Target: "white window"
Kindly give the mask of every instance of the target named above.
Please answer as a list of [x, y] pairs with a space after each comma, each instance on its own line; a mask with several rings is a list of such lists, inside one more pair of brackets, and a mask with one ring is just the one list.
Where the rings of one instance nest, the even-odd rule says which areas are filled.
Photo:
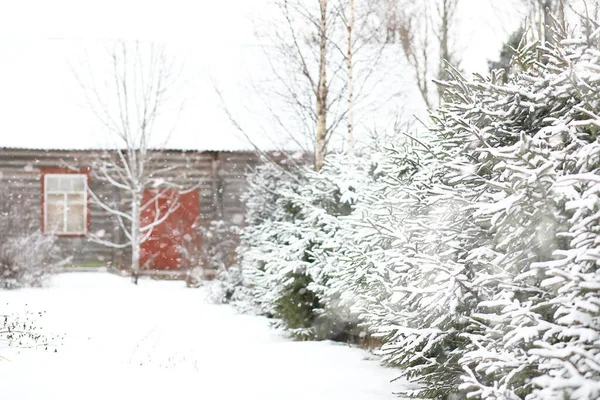
[[46, 174], [44, 185], [44, 222], [45, 232], [59, 234], [82, 234], [86, 233], [87, 223], [87, 175], [83, 174]]

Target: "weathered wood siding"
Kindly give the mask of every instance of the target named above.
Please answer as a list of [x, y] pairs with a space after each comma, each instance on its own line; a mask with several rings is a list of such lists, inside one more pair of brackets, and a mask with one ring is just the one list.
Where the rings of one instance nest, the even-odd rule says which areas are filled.
[[[253, 152], [191, 152], [170, 150], [156, 153], [155, 162], [162, 165], [175, 167], [172, 177], [175, 181], [187, 187], [197, 187], [200, 194], [200, 215], [201, 223], [206, 224], [215, 219], [223, 219], [237, 223], [243, 223], [244, 207], [239, 197], [245, 188], [245, 174], [253, 167], [260, 163], [260, 156]], [[0, 149], [0, 190], [9, 192], [12, 196], [26, 206], [27, 211], [38, 218], [42, 228], [42, 202], [41, 169], [46, 168], [72, 166], [80, 168], [91, 167], [94, 161], [103, 153], [113, 157], [115, 152], [87, 151]], [[58, 237], [57, 241], [64, 257], [71, 257], [74, 265], [103, 264], [124, 265], [128, 261], [128, 249], [119, 250], [96, 243], [85, 237]], [[90, 232], [104, 231], [104, 239], [111, 241], [122, 242], [120, 229], [111, 214], [92, 203], [90, 205]], [[123, 208], [125, 199], [116, 187], [99, 181], [92, 175], [89, 186], [100, 198], [113, 200]]]

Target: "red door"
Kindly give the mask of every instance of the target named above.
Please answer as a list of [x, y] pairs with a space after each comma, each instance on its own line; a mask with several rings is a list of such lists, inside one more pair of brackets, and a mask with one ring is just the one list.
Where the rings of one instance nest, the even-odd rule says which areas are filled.
[[196, 227], [196, 223], [199, 215], [199, 194], [197, 190], [185, 193], [167, 192], [157, 198], [157, 191], [146, 190], [143, 197], [143, 205], [152, 202], [141, 214], [141, 228], [161, 219], [167, 214], [166, 218], [152, 229], [151, 235], [141, 246], [140, 265], [142, 269], [178, 269], [190, 267], [189, 263], [190, 257], [188, 248], [197, 248], [199, 238]]

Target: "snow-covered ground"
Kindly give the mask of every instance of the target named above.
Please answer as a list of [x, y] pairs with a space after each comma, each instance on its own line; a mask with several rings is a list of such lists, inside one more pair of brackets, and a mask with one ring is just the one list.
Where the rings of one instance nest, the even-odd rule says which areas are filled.
[[11, 361], [0, 361], [1, 398], [14, 400], [33, 399], [200, 399], [291, 400], [295, 399], [362, 400], [394, 399], [392, 392], [398, 387], [389, 382], [397, 375], [396, 371], [380, 367], [369, 353], [345, 345], [328, 342], [293, 342], [271, 329], [265, 318], [237, 314], [230, 306], [208, 304], [203, 290], [186, 288], [184, 283], [143, 280], [136, 288], [128, 279], [101, 273], [73, 273], [54, 276], [49, 288], [11, 291], [0, 291], [1, 313], [28, 310], [33, 312], [46, 311], [39, 323], [46, 333], [63, 334], [62, 344], [54, 351], [1, 348], [0, 355]]

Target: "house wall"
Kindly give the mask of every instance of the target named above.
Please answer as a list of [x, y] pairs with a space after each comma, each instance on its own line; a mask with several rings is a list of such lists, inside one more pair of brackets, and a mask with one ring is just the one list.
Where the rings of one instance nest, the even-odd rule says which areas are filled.
[[[244, 207], [239, 197], [245, 188], [245, 173], [260, 163], [260, 156], [253, 152], [189, 152], [172, 150], [155, 153], [154, 159], [157, 164], [174, 167], [171, 177], [176, 182], [188, 187], [197, 187], [200, 193], [200, 224], [206, 224], [215, 219], [222, 219], [239, 224], [243, 223]], [[90, 167], [100, 156], [115, 157], [116, 152], [4, 149], [0, 149], [0, 190], [10, 193], [10, 198], [22, 204], [29, 215], [33, 215], [42, 223], [42, 198], [41, 171], [45, 168], [65, 167], [70, 166], [80, 168]], [[109, 264], [125, 266], [129, 258], [128, 249], [115, 249], [92, 241], [87, 237], [58, 237], [57, 241], [63, 256], [70, 257], [73, 265]], [[123, 242], [122, 235], [115, 220], [110, 213], [91, 203], [90, 208], [90, 232], [104, 232], [103, 238], [109, 241]], [[121, 207], [125, 207], [123, 193], [113, 186], [99, 181], [92, 175], [90, 181], [90, 188], [103, 199], [111, 199], [121, 203]]]

